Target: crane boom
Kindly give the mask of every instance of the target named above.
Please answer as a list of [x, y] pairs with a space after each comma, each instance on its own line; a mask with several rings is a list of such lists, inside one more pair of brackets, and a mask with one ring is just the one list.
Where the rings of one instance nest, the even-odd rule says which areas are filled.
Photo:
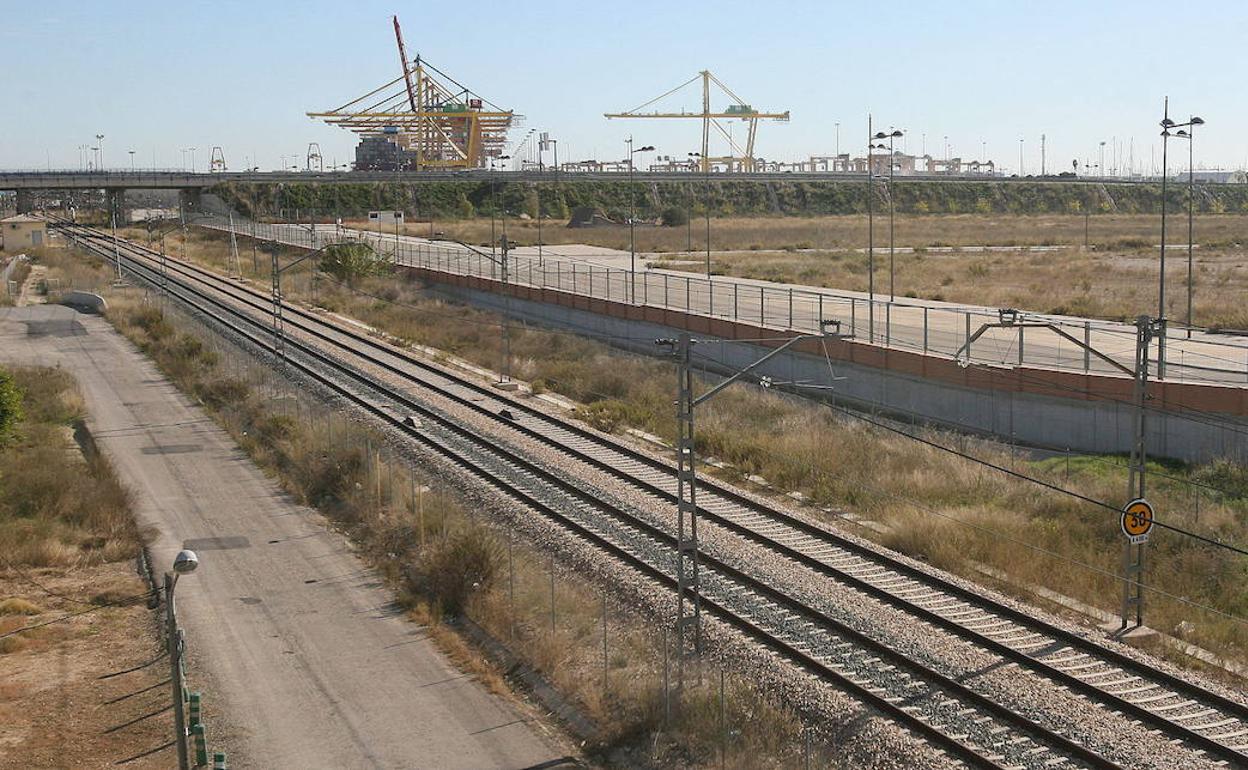
[[412, 111], [418, 112], [416, 93], [413, 84], [406, 54], [400, 26], [397, 16], [396, 14], [392, 19], [406, 87]]

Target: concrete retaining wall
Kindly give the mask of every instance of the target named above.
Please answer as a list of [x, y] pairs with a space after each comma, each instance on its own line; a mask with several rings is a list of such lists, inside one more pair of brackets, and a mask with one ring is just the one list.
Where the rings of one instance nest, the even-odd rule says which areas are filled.
[[[954, 362], [854, 343], [828, 342], [829, 362], [817, 340], [776, 357], [757, 371], [779, 381], [798, 380], [836, 387], [828, 398], [842, 405], [879, 412], [899, 420], [927, 422], [1040, 447], [1102, 453], [1128, 453], [1132, 436], [1131, 384], [1129, 379], [1000, 367], [960, 369]], [[653, 340], [690, 329], [701, 341], [697, 350], [708, 372], [726, 374], [754, 362], [768, 351], [763, 345], [735, 340], [777, 337], [777, 331], [657, 309], [626, 306], [608, 309], [606, 302], [580, 297], [575, 306], [519, 295], [530, 293], [513, 286], [512, 296], [503, 296], [494, 282], [415, 270], [437, 290], [456, 300], [502, 312], [536, 325], [566, 329], [603, 337], [612, 346], [650, 355], [657, 353]], [[1149, 455], [1202, 462], [1220, 456], [1248, 462], [1248, 389], [1155, 382], [1146, 423]]]

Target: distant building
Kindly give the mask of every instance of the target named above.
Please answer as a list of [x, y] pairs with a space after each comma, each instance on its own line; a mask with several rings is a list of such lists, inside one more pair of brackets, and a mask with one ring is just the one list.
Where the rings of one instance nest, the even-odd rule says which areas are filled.
[[7, 251], [11, 251], [43, 245], [46, 240], [46, 224], [44, 220], [23, 214], [19, 214], [0, 220], [0, 245]]

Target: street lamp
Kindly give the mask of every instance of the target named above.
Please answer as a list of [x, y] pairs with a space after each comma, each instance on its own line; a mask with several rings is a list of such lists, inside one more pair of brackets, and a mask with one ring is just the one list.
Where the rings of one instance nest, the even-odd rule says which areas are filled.
[[96, 134], [97, 144], [97, 170], [103, 171], [103, 142], [104, 134]]
[[496, 167], [498, 161], [504, 161], [512, 158], [508, 155], [502, 155], [490, 158], [490, 181], [491, 203], [491, 255], [496, 254], [497, 241], [496, 232], [497, 204], [496, 177], [497, 171]]
[[[880, 132], [876, 133], [873, 129], [873, 116], [869, 114], [868, 120], [867, 184], [868, 242], [868, 290], [869, 298], [868, 307], [869, 341], [874, 342], [875, 335], [874, 316], [874, 299], [875, 295], [874, 272], [874, 234], [873, 219], [874, 207], [873, 181], [875, 175], [873, 165], [874, 150], [878, 148], [891, 149], [893, 139], [903, 135], [899, 129], [889, 133]], [[875, 142], [885, 138], [890, 139], [890, 145], [876, 145]], [[892, 261], [890, 256], [890, 276]], [[890, 154], [890, 165], [893, 160]], [[890, 218], [890, 234], [892, 229]], [[892, 191], [890, 187], [890, 202]]]
[[1192, 117], [1188, 122], [1179, 124], [1170, 119], [1168, 115], [1168, 96], [1163, 103], [1163, 118], [1159, 124], [1162, 128], [1163, 152], [1161, 191], [1161, 239], [1160, 250], [1158, 312], [1157, 321], [1160, 326], [1157, 374], [1159, 378], [1165, 377], [1165, 360], [1164, 356], [1166, 336], [1165, 293], [1166, 222], [1167, 204], [1166, 196], [1168, 169], [1168, 139], [1172, 136], [1171, 129], [1189, 129], [1196, 125], [1203, 124], [1203, 119]]
[[164, 588], [166, 603], [166, 627], [167, 647], [170, 661], [171, 683], [173, 700], [176, 743], [179, 770], [189, 770], [190, 766], [186, 738], [187, 732], [183, 696], [183, 660], [184, 646], [181, 632], [177, 627], [177, 622], [174, 592], [179, 576], [194, 572], [198, 566], [197, 554], [189, 550], [182, 550], [176, 556], [172, 565], [172, 570], [164, 573]]
[[1187, 125], [1187, 130], [1180, 129], [1175, 133], [1174, 137], [1187, 139], [1189, 148], [1188, 231], [1187, 288], [1187, 302], [1186, 335], [1190, 340], [1193, 326], [1193, 302], [1194, 280], [1193, 264], [1194, 230], [1194, 127], [1205, 123], [1201, 117], [1191, 116]]
[[[704, 172], [704, 181], [706, 189], [706, 200], [704, 206], [706, 233], [706, 251], [705, 268], [708, 281], [711, 277], [711, 232], [709, 187], [710, 175], [710, 168], [709, 163], [702, 163], [703, 154], [696, 152], [691, 152], [687, 154], [696, 163], [703, 166]], [[688, 232], [691, 252], [691, 221], [688, 227]]]
[[130, 164], [132, 174], [135, 170], [135, 150], [129, 150], [128, 153], [130, 156]]
[[628, 165], [629, 171], [630, 201], [630, 281], [629, 302], [635, 304], [636, 249], [635, 238], [636, 200], [634, 165], [634, 154], [640, 152], [650, 152], [655, 150], [654, 146], [648, 145], [634, 149], [634, 141], [631, 135], [626, 141], [629, 147]]
[[894, 144], [894, 139], [903, 136], [903, 132], [896, 129], [888, 133], [878, 132], [873, 137], [877, 140], [888, 139], [888, 145], [880, 144], [875, 145], [875, 149], [887, 149], [889, 153], [889, 175], [888, 179], [889, 209], [889, 286], [890, 303], [895, 299], [895, 204], [893, 184], [896, 165], [895, 161]]

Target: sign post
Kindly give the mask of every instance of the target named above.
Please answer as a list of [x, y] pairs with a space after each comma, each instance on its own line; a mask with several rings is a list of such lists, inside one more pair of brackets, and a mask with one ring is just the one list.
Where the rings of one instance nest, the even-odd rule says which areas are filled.
[[1154, 509], [1146, 499], [1140, 497], [1131, 501], [1123, 508], [1120, 518], [1120, 528], [1127, 540], [1124, 545], [1123, 560], [1123, 578], [1124, 584], [1122, 622], [1122, 628], [1126, 628], [1131, 609], [1134, 608], [1136, 628], [1143, 625], [1143, 578], [1145, 549], [1154, 521]]

